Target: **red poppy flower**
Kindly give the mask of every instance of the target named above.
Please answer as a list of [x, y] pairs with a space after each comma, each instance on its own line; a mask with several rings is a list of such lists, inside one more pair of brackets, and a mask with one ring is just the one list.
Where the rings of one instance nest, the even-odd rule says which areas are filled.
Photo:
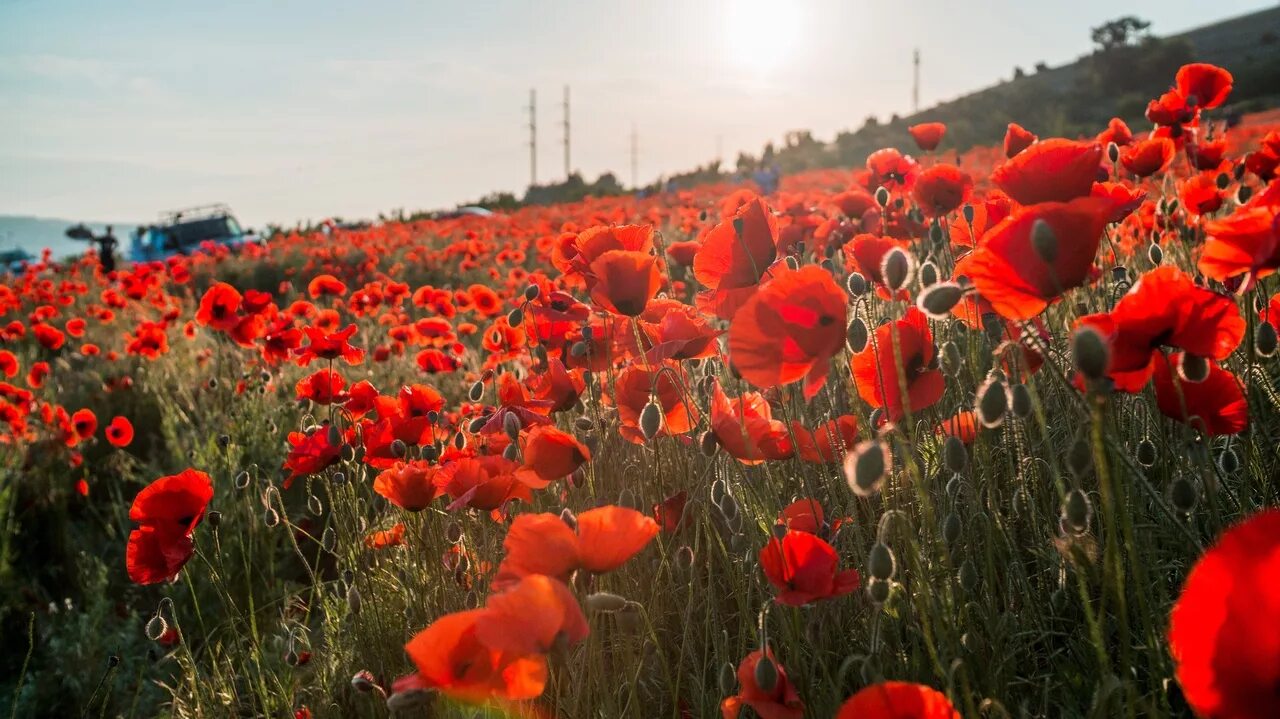
[[995, 168], [991, 175], [991, 181], [1020, 204], [1029, 205], [1046, 202], [1065, 202], [1088, 195], [1096, 178], [1103, 151], [1102, 146], [1095, 142], [1080, 142], [1057, 138], [1038, 142]]
[[1080, 318], [1076, 324], [1090, 326], [1102, 335], [1110, 347], [1110, 374], [1118, 389], [1129, 392], [1139, 391], [1151, 376], [1153, 352], [1162, 347], [1175, 347], [1202, 357], [1223, 361], [1238, 346], [1245, 332], [1245, 324], [1234, 301], [1195, 284], [1191, 278], [1176, 267], [1163, 266], [1146, 273], [1109, 313], [1094, 314]]
[[340, 358], [350, 365], [360, 364], [364, 357], [364, 350], [352, 346], [349, 341], [357, 331], [356, 325], [352, 324], [338, 332], [330, 333], [318, 327], [308, 327], [303, 330], [309, 340], [309, 344], [294, 350], [299, 366], [306, 366], [316, 359], [332, 360]]
[[207, 474], [193, 469], [187, 469], [176, 475], [161, 477], [150, 484], [136, 495], [130, 510], [130, 519], [141, 526], [131, 532], [128, 542], [126, 561], [130, 579], [139, 584], [152, 584], [166, 581], [176, 576], [194, 552], [191, 535], [204, 516], [206, 508], [213, 495], [213, 486]]
[[791, 428], [799, 457], [805, 461], [819, 463], [832, 463], [842, 461], [848, 450], [858, 443], [858, 426], [856, 418], [850, 415], [844, 415], [827, 421], [811, 431], [798, 421], [792, 421]]
[[1095, 182], [1091, 191], [1091, 197], [1095, 197], [1105, 199], [1111, 202], [1113, 209], [1107, 220], [1112, 223], [1119, 223], [1141, 206], [1147, 195], [1145, 191], [1133, 188], [1122, 182]]
[[0, 350], [0, 372], [7, 378], [12, 378], [17, 375], [20, 370], [20, 364], [15, 354], [8, 350]]
[[1204, 223], [1206, 239], [1198, 267], [1206, 276], [1224, 282], [1230, 278], [1247, 275], [1247, 285], [1274, 273], [1280, 265], [1280, 205], [1270, 206], [1255, 199], [1226, 217]]
[[85, 408], [76, 411], [71, 417], [71, 422], [74, 428], [76, 434], [80, 440], [87, 440], [95, 433], [98, 423], [95, 413], [89, 409]]
[[339, 373], [331, 369], [321, 369], [298, 381], [295, 387], [297, 400], [306, 399], [321, 405], [344, 402], [348, 397], [343, 391], [347, 381]]
[[347, 285], [333, 275], [327, 274], [316, 275], [309, 283], [307, 290], [310, 297], [314, 300], [324, 297], [340, 297], [346, 295], [348, 290]]
[[557, 246], [557, 250], [553, 255], [553, 262], [558, 269], [567, 274], [575, 273], [582, 275], [588, 274], [591, 263], [606, 252], [615, 250], [639, 252], [645, 254], [654, 254], [654, 228], [649, 225], [594, 226], [574, 236], [567, 236], [567, 242]]
[[416, 460], [409, 462], [397, 462], [390, 468], [379, 473], [373, 483], [373, 490], [396, 506], [411, 512], [418, 512], [427, 508], [441, 493], [437, 480], [437, 468], [423, 460]]
[[290, 448], [283, 466], [290, 471], [290, 475], [284, 479], [282, 486], [287, 490], [297, 477], [315, 474], [338, 462], [341, 456], [342, 444], [340, 440], [337, 444], [331, 442], [331, 433], [326, 426], [308, 433], [298, 432], [290, 432], [287, 437]]
[[972, 178], [957, 167], [949, 164], [938, 164], [921, 171], [916, 179], [912, 192], [916, 204], [927, 217], [940, 217], [957, 209], [969, 198], [973, 184]]
[[830, 368], [830, 358], [839, 352], [845, 341], [845, 322], [848, 299], [829, 273], [820, 267], [809, 265], [798, 270], [782, 269], [738, 311], [730, 328], [729, 338], [730, 360], [743, 378], [757, 387], [766, 388], [788, 384], [804, 379], [804, 395], [810, 398], [823, 386]]
[[37, 341], [41, 346], [48, 350], [53, 351], [60, 349], [65, 343], [65, 334], [60, 330], [50, 325], [41, 322], [32, 325], [31, 330]]
[[867, 189], [873, 191], [882, 186], [891, 192], [899, 188], [909, 189], [914, 181], [919, 168], [918, 163], [911, 157], [903, 154], [895, 148], [884, 148], [871, 153], [866, 160], [866, 168], [869, 173]]
[[848, 699], [838, 710], [835, 719], [961, 719], [959, 713], [944, 694], [925, 685], [896, 681], [885, 681], [864, 688]]
[[105, 429], [105, 435], [109, 443], [113, 446], [120, 448], [128, 446], [132, 441], [134, 437], [134, 429], [131, 423], [126, 417], [120, 416], [115, 416]]
[[[939, 402], [945, 390], [945, 379], [936, 365], [933, 339], [926, 316], [913, 306], [909, 308], [904, 318], [890, 322], [877, 328], [872, 342], [851, 358], [851, 367], [859, 395], [871, 406], [884, 408], [887, 420], [896, 422], [910, 412], [918, 412]], [[904, 396], [902, 392], [904, 384], [908, 393]]]
[[763, 199], [755, 197], [739, 207], [733, 216], [718, 224], [707, 233], [693, 263], [694, 276], [708, 290], [698, 296], [698, 308], [727, 320], [732, 319], [737, 311], [757, 289], [758, 285], [777, 257], [778, 228], [776, 220]]
[[1222, 192], [1218, 189], [1215, 176], [1209, 173], [1203, 173], [1183, 180], [1180, 184], [1178, 197], [1181, 205], [1190, 215], [1197, 216], [1214, 213], [1222, 206], [1224, 199]]
[[1153, 137], [1128, 145], [1120, 154], [1120, 162], [1125, 168], [1138, 177], [1146, 177], [1166, 169], [1174, 158], [1176, 151], [1174, 143], [1166, 137]]
[[521, 471], [531, 474], [538, 479], [530, 483], [527, 478], [525, 483], [544, 485], [570, 475], [591, 458], [590, 450], [571, 434], [549, 424], [534, 427], [528, 431], [525, 440], [523, 456], [524, 464]]
[[1107, 129], [1103, 131], [1096, 137], [1096, 141], [1105, 148], [1108, 144], [1113, 142], [1122, 147], [1130, 143], [1133, 138], [1133, 134], [1127, 124], [1120, 118], [1114, 117], [1109, 121]]
[[833, 547], [815, 535], [808, 532], [791, 529], [780, 539], [773, 537], [760, 553], [759, 561], [766, 578], [779, 592], [776, 601], [789, 606], [799, 606], [821, 600], [839, 597], [855, 591], [861, 583], [859, 573], [853, 569], [839, 571], [839, 557]]
[[620, 250], [611, 250], [602, 254], [590, 263], [589, 270], [594, 279], [591, 289], [591, 299], [606, 311], [630, 317], [643, 313], [648, 303], [663, 285], [664, 280], [657, 257], [648, 253]]
[[1233, 77], [1227, 70], [1208, 63], [1193, 63], [1182, 66], [1178, 71], [1176, 77], [1176, 87], [1180, 94], [1187, 99], [1190, 105], [1203, 109], [1212, 109], [1222, 105], [1232, 90]]
[[449, 462], [441, 468], [437, 481], [440, 488], [453, 500], [448, 507], [451, 511], [466, 507], [488, 511], [498, 510], [513, 500], [532, 501], [531, 488], [537, 488], [543, 484], [517, 474], [518, 464], [499, 456], [483, 456], [472, 458], [463, 458]]
[[929, 122], [910, 126], [908, 130], [916, 144], [922, 151], [929, 152], [934, 150], [940, 143], [945, 134], [946, 124], [939, 122]]
[[491, 595], [485, 604], [485, 613], [477, 618], [477, 637], [482, 643], [495, 650], [522, 655], [547, 654], [560, 643], [571, 646], [585, 639], [589, 633], [587, 620], [571, 590], [562, 581], [543, 575], [527, 575], [513, 586], [500, 593]]
[[[741, 662], [737, 670], [739, 686], [738, 694], [724, 699], [721, 705], [722, 719], [738, 719], [743, 706], [749, 706], [762, 719], [804, 719], [804, 706], [795, 687], [790, 682], [783, 667], [768, 649], [753, 651]], [[774, 664], [777, 676], [774, 686], [767, 691], [760, 687], [756, 679], [758, 663], [766, 657]]]
[[691, 523], [691, 517], [686, 511], [688, 500], [688, 491], [682, 490], [654, 505], [653, 516], [662, 531], [669, 534], [677, 533]]
[[1158, 410], [1166, 416], [1189, 425], [1211, 436], [1241, 433], [1248, 425], [1248, 406], [1237, 377], [1210, 360], [1208, 377], [1201, 382], [1189, 382], [1180, 377], [1178, 369], [1182, 359], [1181, 352], [1169, 356], [1157, 355], [1154, 361], [1154, 386]]
[[639, 364], [628, 365], [618, 376], [614, 384], [612, 398], [618, 409], [618, 416], [621, 423], [619, 433], [628, 440], [636, 444], [642, 444], [646, 441], [639, 427], [639, 418], [645, 406], [652, 400], [657, 402], [662, 413], [662, 421], [657, 436], [673, 436], [688, 433], [698, 422], [697, 406], [686, 402], [691, 384], [687, 375], [679, 363], [669, 360], [657, 365], [651, 365], [649, 369]]
[[[694, 308], [672, 299], [657, 299], [650, 302], [644, 313], [637, 318], [638, 334], [627, 324], [617, 326], [612, 334], [616, 340], [616, 353], [627, 356], [644, 355], [646, 362], [657, 363], [667, 359], [692, 359], [710, 357], [717, 354], [718, 347], [716, 341], [721, 332], [712, 328], [705, 317]], [[637, 347], [637, 341], [643, 342], [643, 348]]]
[[446, 695], [462, 701], [479, 702], [496, 699], [509, 700], [531, 699], [541, 695], [547, 676], [546, 657], [540, 654], [528, 655], [492, 649], [479, 640], [478, 623], [486, 615], [487, 609], [476, 609], [442, 616], [410, 640], [404, 648], [418, 669], [416, 688], [437, 690]]
[[224, 282], [218, 282], [208, 288], [202, 297], [195, 318], [197, 323], [203, 326], [209, 326], [224, 332], [233, 330], [240, 320], [239, 312], [243, 299], [242, 295], [232, 286]]
[[1185, 699], [1200, 717], [1266, 718], [1280, 716], [1280, 635], [1280, 556], [1280, 510], [1269, 508], [1228, 529], [1195, 564], [1170, 615], [1169, 644]]
[[51, 370], [50, 365], [46, 362], [40, 361], [32, 364], [27, 376], [27, 384], [33, 388], [39, 388], [43, 386], [45, 378], [48, 376]]
[[366, 547], [375, 550], [404, 545], [405, 524], [401, 523], [397, 523], [387, 530], [378, 530], [371, 532], [364, 537], [363, 541]]
[[1038, 141], [1037, 136], [1016, 123], [1009, 123], [1003, 141], [1003, 147], [1006, 158], [1012, 158]]
[[802, 498], [794, 501], [781, 511], [778, 518], [778, 524], [789, 529], [817, 535], [824, 531], [824, 511], [822, 505], [814, 499]]
[[654, 519], [632, 509], [614, 506], [606, 506], [578, 513], [573, 528], [557, 514], [520, 514], [514, 520], [503, 543], [506, 554], [500, 565], [494, 581], [494, 586], [508, 586], [520, 578], [534, 574], [542, 574], [565, 581], [575, 571], [582, 569], [598, 574], [610, 572], [620, 567], [641, 550], [657, 535], [659, 528]]
[[747, 465], [755, 465], [767, 460], [780, 460], [792, 456], [793, 452], [787, 427], [783, 422], [773, 419], [769, 404], [760, 393], [744, 393], [735, 400], [730, 400], [717, 380], [714, 385], [711, 407], [711, 431], [715, 436], [719, 445], [730, 455]]
[[[975, 251], [956, 264], [955, 275], [969, 277], [982, 297], [989, 301], [996, 312], [1009, 319], [1026, 320], [1037, 315], [1067, 290], [1084, 284], [1090, 277], [1104, 229], [1114, 208], [1114, 203], [1106, 198], [1084, 197], [1065, 203], [1049, 202], [1020, 209], [989, 230]], [[1032, 235], [1036, 222], [1045, 222], [1056, 239], [1056, 252], [1051, 262], [1046, 262], [1033, 246]]]

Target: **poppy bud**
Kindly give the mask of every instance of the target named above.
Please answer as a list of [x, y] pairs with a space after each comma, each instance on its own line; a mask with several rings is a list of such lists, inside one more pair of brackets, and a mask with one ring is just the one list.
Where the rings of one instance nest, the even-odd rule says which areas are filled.
[[331, 480], [335, 486], [344, 486], [347, 480], [346, 476], [344, 472], [339, 471], [332, 474]]
[[725, 520], [730, 524], [734, 524], [739, 517], [740, 512], [739, 505], [735, 497], [731, 494], [726, 493], [721, 499], [717, 506]]
[[626, 606], [627, 602], [625, 598], [618, 595], [606, 592], [598, 592], [587, 596], [584, 603], [585, 607], [588, 611], [604, 613], [614, 613], [620, 611]]
[[941, 246], [944, 240], [944, 236], [940, 222], [934, 221], [931, 225], [929, 231], [929, 239], [934, 246]]
[[502, 424], [504, 433], [513, 441], [518, 439], [522, 426], [520, 418], [513, 412], [509, 412], [503, 418]]
[[850, 352], [857, 353], [864, 350], [869, 339], [869, 332], [865, 322], [859, 317], [854, 317], [847, 326], [846, 333], [846, 342]]
[[944, 460], [946, 468], [951, 472], [957, 474], [961, 473], [966, 469], [968, 461], [968, 455], [967, 450], [964, 444], [958, 437], [952, 436], [948, 436], [944, 442], [943, 451]]
[[1240, 185], [1237, 190], [1236, 199], [1239, 204], [1244, 204], [1248, 202], [1252, 196], [1253, 190], [1249, 185]]
[[1218, 467], [1223, 474], [1232, 475], [1239, 471], [1240, 467], [1240, 461], [1238, 455], [1232, 447], [1227, 447], [1219, 456], [1217, 461]]
[[699, 449], [702, 454], [707, 457], [714, 456], [717, 451], [719, 444], [718, 439], [712, 431], [708, 430], [699, 435]]
[[736, 674], [733, 665], [727, 662], [721, 666], [718, 676], [719, 687], [722, 694], [727, 696], [733, 694], [737, 686]]
[[895, 292], [907, 285], [910, 281], [914, 266], [911, 256], [903, 248], [895, 247], [886, 253], [881, 265], [881, 273], [888, 289]]
[[961, 586], [966, 592], [973, 593], [979, 588], [980, 576], [975, 565], [971, 559], [966, 559], [961, 566], [959, 576]]
[[266, 527], [271, 528], [275, 527], [279, 522], [279, 514], [274, 508], [268, 507], [264, 512], [263, 520]]
[[326, 552], [331, 552], [335, 549], [337, 541], [336, 533], [332, 527], [326, 527], [322, 535], [322, 539], [321, 543], [323, 548]]
[[1067, 467], [1072, 474], [1077, 477], [1084, 477], [1093, 466], [1092, 449], [1089, 443], [1082, 438], [1078, 438], [1071, 444], [1066, 454]]
[[351, 685], [355, 690], [363, 693], [371, 691], [377, 684], [373, 675], [368, 670], [362, 670], [353, 675], [351, 681]]
[[1219, 190], [1226, 190], [1232, 180], [1227, 173], [1223, 172], [1217, 175], [1216, 180], [1216, 185]]
[[168, 625], [165, 619], [158, 612], [146, 623], [144, 631], [146, 637], [152, 641], [159, 641], [168, 630]]
[[246, 470], [242, 470], [235, 475], [234, 484], [235, 488], [241, 490], [245, 489], [249, 486], [251, 479], [250, 473]]
[[771, 694], [777, 686], [779, 676], [777, 667], [773, 661], [769, 656], [763, 655], [756, 664], [753, 677], [758, 688], [766, 694]]
[[676, 566], [679, 571], [688, 571], [694, 566], [695, 556], [692, 548], [686, 545], [683, 545], [677, 549], [675, 556], [675, 562]]
[[890, 194], [887, 188], [881, 186], [875, 191], [874, 198], [877, 204], [882, 208], [886, 207], [888, 205], [890, 198]]
[[1167, 208], [1167, 214], [1171, 215], [1177, 212], [1180, 206], [1179, 200], [1175, 199], [1171, 199], [1168, 203]]
[[956, 374], [963, 365], [963, 358], [958, 346], [955, 342], [948, 340], [941, 345], [941, 354], [940, 365], [944, 372], [953, 376]]
[[732, 226], [737, 236], [741, 237], [743, 233], [745, 224], [743, 218], [739, 217], [734, 217], [732, 221]]
[[851, 296], [855, 297], [860, 297], [866, 293], [868, 288], [866, 279], [861, 273], [853, 272], [846, 278], [846, 286]]
[[1183, 352], [1178, 367], [1178, 373], [1181, 378], [1190, 383], [1199, 383], [1208, 378], [1210, 370], [1209, 361], [1203, 357]]
[[1074, 364], [1084, 377], [1092, 382], [1097, 382], [1107, 375], [1110, 359], [1110, 351], [1102, 335], [1090, 326], [1082, 326], [1074, 333], [1072, 343], [1072, 355]]
[[488, 417], [484, 416], [473, 418], [469, 423], [467, 429], [468, 433], [476, 434], [480, 432], [488, 421]]
[[956, 283], [947, 281], [932, 284], [918, 294], [916, 304], [926, 315], [935, 320], [941, 320], [946, 319], [950, 311], [963, 299], [965, 290]]
[[508, 324], [512, 327], [518, 327], [523, 323], [524, 315], [523, 311], [519, 306], [510, 311], [507, 317]]
[[1011, 410], [1016, 417], [1021, 418], [1026, 418], [1030, 416], [1033, 410], [1032, 396], [1026, 385], [1020, 384], [1012, 387], [1010, 392], [1011, 400], [1010, 404]]
[[1148, 438], [1143, 438], [1137, 445], [1135, 453], [1138, 463], [1145, 467], [1150, 467], [1154, 465], [1158, 457], [1156, 445]]
[[1113, 141], [1108, 143], [1106, 150], [1109, 161], [1113, 164], [1117, 163], [1119, 159], [1119, 148], [1116, 142]]
[[462, 432], [455, 432], [452, 438], [453, 447], [457, 450], [461, 450], [465, 447], [466, 439]]
[[540, 286], [533, 284], [528, 286], [524, 292], [524, 296], [527, 301], [534, 301], [540, 296]]
[[1164, 252], [1160, 245], [1154, 243], [1148, 247], [1148, 260], [1154, 265], [1160, 265], [1163, 259]]
[[943, 527], [943, 538], [948, 546], [953, 546], [959, 539], [963, 530], [961, 518], [955, 513], [951, 511], [944, 520]]
[[410, 689], [405, 691], [396, 692], [387, 697], [386, 704], [388, 710], [393, 714], [399, 712], [412, 710], [423, 706], [429, 703], [433, 696], [427, 689]]
[[315, 516], [320, 516], [323, 512], [323, 504], [319, 497], [313, 494], [308, 497], [307, 504], [308, 510]]
[[1265, 321], [1260, 323], [1255, 331], [1255, 348], [1256, 352], [1260, 357], [1267, 358], [1274, 356], [1277, 350], [1278, 339], [1276, 327], [1270, 321]]
[[978, 388], [975, 412], [978, 420], [987, 428], [994, 428], [1002, 425], [1008, 406], [1008, 389], [998, 377], [991, 376]]
[[937, 266], [931, 259], [922, 264], [919, 271], [920, 285], [925, 288], [935, 285], [939, 280], [939, 271]]
[[361, 609], [362, 601], [361, 595], [355, 585], [351, 585], [348, 589], [346, 596], [346, 600], [351, 613], [358, 615]]
[[563, 508], [560, 514], [560, 519], [572, 530], [577, 531], [578, 521], [575, 513], [570, 508]]
[[869, 598], [877, 606], [884, 604], [888, 600], [892, 586], [891, 582], [871, 577], [867, 583], [867, 590]]
[[589, 431], [593, 429], [594, 424], [591, 418], [584, 416], [580, 416], [575, 419], [575, 427], [580, 431]]
[[710, 498], [712, 503], [718, 506], [727, 492], [727, 485], [723, 479], [717, 479], [712, 484], [710, 488]]
[[[618, 505], [623, 507], [635, 509], [639, 509], [639, 502], [638, 502], [634, 492], [628, 488], [621, 491], [619, 495]], [[575, 519], [575, 529], [576, 527], [576, 517]]]
[[643, 436], [647, 440], [652, 440], [657, 434], [661, 428], [662, 420], [662, 413], [658, 404], [651, 399], [644, 407], [641, 412], [639, 418], [639, 427]]
[[1031, 243], [1034, 250], [1041, 260], [1047, 263], [1051, 263], [1057, 258], [1058, 244], [1058, 239], [1052, 227], [1043, 219], [1036, 219], [1032, 225], [1031, 236]]
[[1062, 516], [1067, 527], [1076, 534], [1082, 534], [1087, 531], [1091, 521], [1093, 510], [1091, 501], [1085, 493], [1077, 488], [1069, 491], [1064, 500], [1062, 510]]
[[516, 461], [519, 456], [519, 448], [514, 442], [508, 445], [504, 449], [502, 455], [507, 461]]
[[115, 668], [120, 664], [121, 660], [119, 656], [115, 655], [111, 655], [108, 659], [108, 668]]
[[207, 519], [211, 527], [216, 528], [220, 525], [223, 516], [221, 512], [216, 510], [208, 512]]
[[575, 358], [580, 358], [585, 357], [588, 353], [588, 346], [584, 341], [579, 341], [573, 343], [570, 347], [570, 355]]
[[868, 497], [878, 493], [883, 482], [890, 460], [888, 447], [877, 440], [869, 440], [860, 443], [846, 455], [844, 462], [844, 471], [847, 483], [855, 494], [862, 497]]
[[1199, 494], [1197, 486], [1188, 478], [1180, 475], [1173, 480], [1169, 488], [1169, 501], [1177, 511], [1183, 514], [1189, 514], [1198, 505]]
[[896, 572], [896, 560], [891, 549], [881, 542], [877, 542], [872, 548], [867, 563], [868, 572], [872, 578], [884, 581], [891, 580]]
[[792, 255], [788, 255], [785, 257], [785, 261], [789, 269], [794, 271], [799, 269], [799, 263], [796, 257]]

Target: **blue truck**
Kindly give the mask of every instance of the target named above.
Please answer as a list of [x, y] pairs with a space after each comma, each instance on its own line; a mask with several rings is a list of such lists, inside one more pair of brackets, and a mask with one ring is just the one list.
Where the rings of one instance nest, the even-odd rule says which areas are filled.
[[131, 261], [140, 262], [163, 260], [176, 254], [187, 254], [197, 251], [203, 243], [210, 242], [236, 249], [250, 242], [258, 242], [260, 238], [242, 227], [225, 204], [213, 204], [164, 213], [157, 224], [140, 226], [132, 233], [128, 256]]

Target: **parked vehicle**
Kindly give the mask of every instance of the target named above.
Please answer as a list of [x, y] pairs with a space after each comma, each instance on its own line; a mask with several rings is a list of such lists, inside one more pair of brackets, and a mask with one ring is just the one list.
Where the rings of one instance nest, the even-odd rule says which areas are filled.
[[164, 213], [156, 225], [138, 227], [131, 235], [129, 259], [136, 262], [162, 260], [177, 254], [185, 254], [196, 251], [205, 242], [237, 248], [247, 243], [260, 241], [257, 236], [243, 229], [228, 207], [222, 203]]
[[0, 250], [0, 271], [9, 272], [15, 274], [19, 274], [25, 271], [26, 267], [36, 259], [33, 255], [20, 248], [12, 248], [7, 250]]

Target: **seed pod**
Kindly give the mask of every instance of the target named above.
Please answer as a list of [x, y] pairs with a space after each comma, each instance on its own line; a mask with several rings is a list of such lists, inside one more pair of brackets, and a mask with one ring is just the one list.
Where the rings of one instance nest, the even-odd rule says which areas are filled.
[[963, 530], [962, 522], [958, 514], [951, 512], [945, 517], [943, 525], [943, 537], [944, 541], [949, 547], [954, 545], [959, 539]]
[[1070, 446], [1066, 454], [1067, 467], [1074, 476], [1081, 478], [1087, 475], [1093, 466], [1092, 448], [1089, 443], [1082, 438], [1077, 438]]
[[891, 460], [887, 446], [877, 440], [869, 440], [860, 443], [846, 455], [844, 462], [844, 471], [847, 483], [856, 495], [863, 497], [869, 497], [879, 492]]
[[1096, 330], [1088, 326], [1082, 326], [1073, 334], [1072, 349], [1073, 361], [1076, 367], [1086, 379], [1092, 382], [1098, 382], [1107, 375], [1110, 359], [1110, 352], [1105, 340]]
[[355, 585], [348, 586], [346, 599], [350, 612], [356, 616], [361, 612], [362, 600], [361, 596]]
[[910, 255], [903, 249], [899, 247], [894, 247], [885, 254], [881, 264], [881, 274], [884, 279], [886, 287], [893, 292], [900, 290], [910, 282], [914, 267], [914, 263]]
[[764, 655], [757, 661], [754, 672], [754, 679], [758, 688], [767, 695], [772, 693], [776, 687], [779, 677], [778, 669], [772, 660], [768, 655]]
[[860, 297], [866, 293], [868, 289], [867, 281], [861, 273], [852, 272], [846, 280], [846, 286], [851, 296], [855, 297]]
[[721, 667], [718, 676], [718, 681], [720, 689], [722, 695], [728, 696], [733, 694], [737, 686], [736, 673], [732, 663], [725, 662]]
[[1150, 467], [1154, 465], [1158, 457], [1156, 445], [1148, 438], [1143, 438], [1138, 444], [1135, 450], [1136, 460], [1144, 467]]
[[639, 427], [643, 436], [647, 440], [652, 440], [658, 433], [662, 425], [662, 413], [660, 407], [652, 398], [644, 407], [641, 412], [639, 418]]
[[522, 426], [519, 416], [512, 412], [507, 412], [503, 418], [503, 428], [504, 432], [513, 442], [518, 439]]
[[866, 324], [860, 317], [856, 317], [847, 325], [846, 339], [849, 350], [854, 353], [858, 353], [864, 350], [869, 340], [869, 332]]
[[1193, 511], [1198, 503], [1199, 491], [1195, 483], [1186, 477], [1180, 475], [1173, 480], [1169, 488], [1169, 501], [1177, 511], [1183, 514], [1188, 514]]
[[372, 690], [377, 684], [376, 680], [372, 673], [366, 670], [361, 670], [352, 676], [351, 685], [356, 691], [364, 693]]
[[1178, 373], [1182, 379], [1190, 383], [1201, 383], [1209, 377], [1210, 365], [1206, 358], [1184, 352], [1178, 364]]
[[509, 461], [516, 461], [519, 457], [519, 447], [513, 442], [505, 447], [503, 451], [502, 456]]
[[968, 452], [963, 442], [958, 437], [952, 436], [948, 436], [944, 442], [943, 449], [944, 464], [949, 471], [956, 474], [962, 473], [967, 468], [968, 460]]
[[525, 299], [530, 302], [536, 300], [540, 294], [540, 287], [535, 284], [530, 284], [524, 292]]
[[708, 430], [703, 432], [699, 435], [699, 451], [705, 456], [709, 457], [714, 456], [718, 449], [719, 443], [717, 436], [712, 431]]
[[1040, 259], [1046, 263], [1053, 263], [1058, 253], [1058, 239], [1052, 227], [1044, 219], [1036, 219], [1032, 225], [1031, 240], [1032, 248]]
[[888, 600], [892, 586], [891, 582], [871, 577], [867, 583], [867, 592], [870, 599], [877, 606], [884, 604]]
[[918, 294], [916, 304], [926, 315], [935, 320], [941, 320], [946, 319], [953, 308], [964, 298], [965, 290], [958, 283], [948, 281], [932, 284]]
[[614, 613], [622, 610], [627, 605], [627, 600], [623, 597], [607, 592], [596, 592], [586, 597], [584, 605], [588, 611], [604, 613]]
[[976, 418], [987, 428], [994, 428], [1002, 425], [1008, 406], [1008, 390], [1002, 381], [996, 376], [991, 376], [978, 388], [975, 409]]
[[975, 565], [971, 559], [965, 559], [960, 568], [959, 577], [962, 589], [969, 593], [973, 593], [978, 589], [980, 581], [980, 576]]
[[874, 194], [874, 198], [878, 205], [882, 208], [886, 207], [888, 205], [890, 198], [890, 194], [887, 188], [881, 186], [876, 189]]
[[1277, 329], [1270, 321], [1264, 321], [1259, 324], [1255, 331], [1255, 348], [1256, 352], [1260, 357], [1269, 358], [1276, 354], [1278, 344]]
[[474, 403], [478, 402], [483, 398], [484, 390], [484, 383], [480, 381], [476, 381], [469, 387], [468, 396], [469, 400]]
[[1119, 148], [1116, 142], [1112, 141], [1107, 144], [1106, 150], [1109, 161], [1113, 164], [1117, 163], [1119, 159]]
[[1221, 172], [1216, 176], [1215, 180], [1218, 190], [1225, 190], [1229, 185], [1231, 181], [1231, 177], [1225, 172]]
[[407, 446], [405, 442], [397, 438], [392, 441], [390, 445], [390, 450], [392, 455], [397, 458], [403, 458], [407, 451]]
[[1233, 448], [1228, 447], [1218, 456], [1217, 463], [1219, 469], [1223, 474], [1232, 475], [1239, 471], [1240, 467], [1240, 462], [1239, 457]]
[[896, 560], [892, 551], [887, 545], [877, 542], [871, 549], [867, 564], [868, 572], [872, 578], [885, 581], [891, 580], [896, 572]]
[[1154, 243], [1148, 247], [1148, 260], [1154, 265], [1159, 265], [1162, 263], [1164, 252], [1160, 245]]
[[1063, 502], [1062, 511], [1062, 517], [1068, 529], [1077, 535], [1085, 533], [1090, 526], [1093, 510], [1091, 501], [1085, 493], [1078, 489], [1073, 489], [1067, 493]]
[[467, 431], [472, 434], [476, 434], [480, 432], [489, 419], [487, 416], [482, 416], [471, 419], [468, 424]]
[[937, 266], [931, 260], [925, 262], [920, 266], [919, 273], [919, 277], [921, 286], [926, 288], [935, 285], [940, 279], [940, 274]]
[[940, 361], [940, 365], [944, 372], [954, 377], [963, 365], [963, 358], [958, 346], [955, 342], [948, 340], [941, 345]]

